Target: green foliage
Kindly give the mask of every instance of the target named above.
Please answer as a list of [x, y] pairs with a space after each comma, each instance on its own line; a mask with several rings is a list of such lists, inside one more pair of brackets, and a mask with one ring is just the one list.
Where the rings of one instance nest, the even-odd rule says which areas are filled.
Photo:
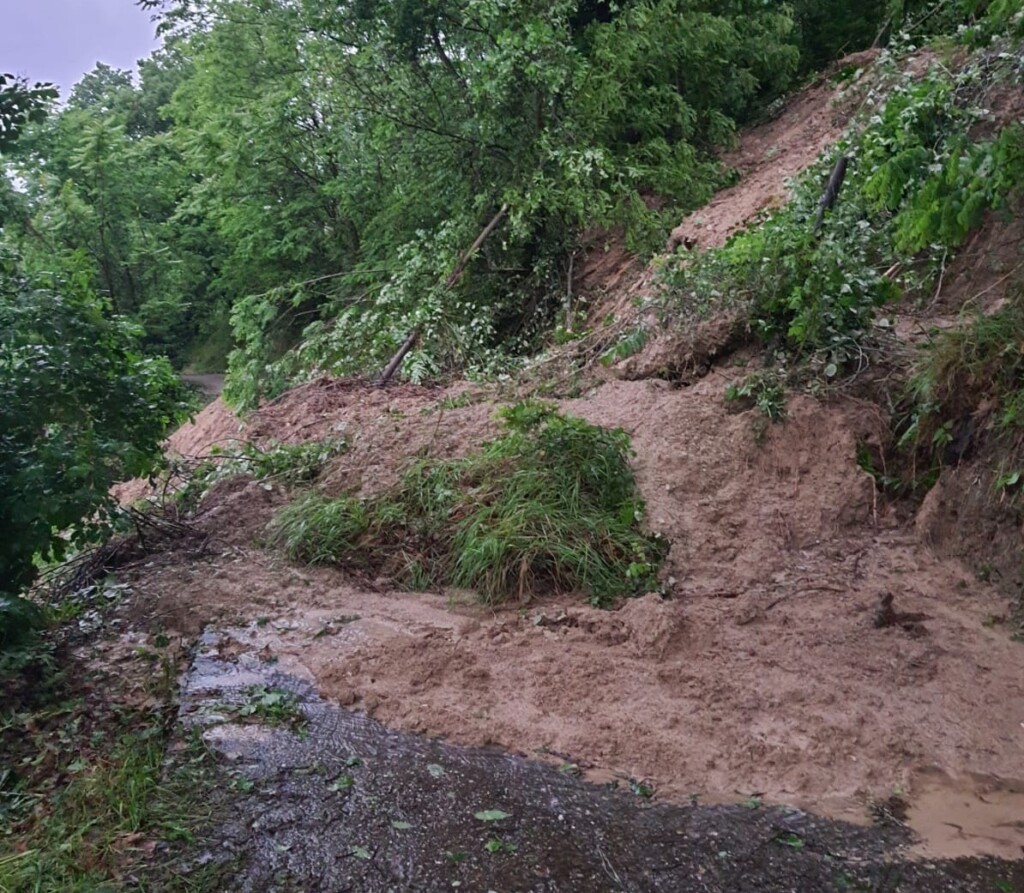
[[994, 141], [970, 142], [965, 138], [950, 140], [948, 155], [940, 170], [934, 171], [907, 204], [900, 216], [894, 231], [895, 246], [898, 251], [912, 254], [934, 244], [949, 248], [958, 247], [980, 224], [986, 211], [1005, 207], [1007, 199], [1016, 193], [1024, 182], [1024, 125], [1012, 124], [1003, 130]]
[[[996, 83], [1018, 78], [1017, 57], [1008, 53], [977, 58], [958, 72], [936, 67], [920, 79], [897, 69], [897, 56], [885, 60], [882, 79], [867, 96], [868, 120], [855, 123], [848, 138], [798, 179], [791, 203], [759, 226], [738, 234], [722, 249], [709, 251], [696, 258], [680, 257], [663, 271], [669, 286], [666, 315], [679, 319], [705, 317], [728, 308], [745, 308], [762, 343], [795, 362], [791, 368], [815, 373], [827, 382], [864, 368], [875, 330], [877, 308], [899, 297], [905, 288], [925, 289], [945, 257], [979, 226], [985, 211], [1003, 208], [1024, 184], [1023, 128], [1012, 123], [990, 139], [967, 140], [963, 135], [980, 120], [979, 98]], [[851, 160], [837, 205], [826, 215], [822, 231], [816, 235], [813, 227], [819, 200], [833, 164], [841, 153]], [[924, 274], [899, 280], [893, 272], [911, 263]], [[740, 386], [751, 393], [733, 395], [755, 397], [761, 383]]]
[[[0, 660], [15, 648], [34, 642], [36, 630], [44, 623], [44, 613], [37, 605], [20, 598], [12, 598], [0, 593]], [[3, 668], [0, 664], [0, 678], [4, 675]]]
[[726, 400], [747, 402], [759, 409], [770, 421], [780, 421], [785, 415], [785, 377], [784, 370], [768, 369], [753, 373], [740, 382], [729, 386], [726, 391]]
[[806, 71], [819, 70], [842, 56], [869, 47], [885, 28], [894, 4], [889, 0], [869, 0], [856, 4], [838, 0], [796, 0], [793, 4], [794, 18], [799, 32], [802, 69]]
[[266, 448], [261, 448], [251, 443], [244, 443], [234, 450], [214, 448], [213, 455], [221, 475], [249, 474], [260, 480], [269, 479], [292, 485], [312, 482], [330, 460], [343, 453], [347, 448], [347, 441], [340, 437], [294, 444], [274, 444]]
[[49, 84], [38, 83], [31, 86], [23, 79], [11, 74], [0, 74], [0, 152], [7, 150], [15, 143], [26, 124], [41, 122], [45, 118], [48, 106], [58, 95], [57, 91]]
[[247, 690], [244, 694], [245, 699], [242, 704], [234, 707], [232, 712], [239, 718], [273, 726], [284, 726], [300, 732], [308, 723], [297, 696], [287, 690], [257, 686]]
[[642, 327], [636, 327], [625, 334], [600, 357], [600, 363], [605, 366], [611, 366], [640, 352], [646, 344], [648, 339], [648, 334], [646, 329]]
[[271, 524], [271, 539], [294, 560], [382, 569], [414, 588], [449, 585], [477, 590], [486, 602], [495, 603], [512, 598], [523, 600], [550, 591], [584, 591], [596, 605], [656, 588], [656, 574], [664, 553], [664, 543], [639, 531], [643, 508], [628, 461], [630, 443], [625, 432], [603, 430], [578, 419], [561, 416], [546, 404], [527, 402], [502, 410], [505, 434], [485, 446], [480, 453], [461, 460], [424, 460], [414, 465], [394, 488], [364, 502], [351, 498], [330, 500], [314, 494], [285, 508]]
[[17, 273], [12, 262], [0, 261], [0, 592], [14, 597], [36, 578], [36, 559], [57, 560], [71, 549], [109, 533], [114, 517], [114, 503], [108, 491], [113, 482], [148, 473], [158, 455], [161, 439], [184, 407], [181, 388], [166, 362], [143, 357], [137, 350], [138, 329], [110, 314], [108, 305], [92, 293], [85, 275], [50, 284], [27, 281]]
[[150, 353], [169, 352], [179, 361], [223, 296], [215, 280], [216, 239], [207, 223], [177, 212], [193, 180], [162, 108], [189, 71], [188, 62], [172, 50], [163, 50], [141, 64], [141, 84], [133, 87], [131, 74], [101, 64], [76, 85], [65, 108], [44, 123], [26, 130], [9, 160], [9, 168], [21, 182], [18, 192], [8, 195], [8, 209], [1, 220], [3, 241], [17, 250], [30, 274], [53, 273], [70, 275], [87, 265], [99, 290], [111, 301], [115, 310], [143, 326], [142, 345]]
[[[786, 89], [798, 63], [791, 19], [783, 8], [740, 0], [721, 5], [685, 0], [648, 0], [602, 5], [600, 14], [574, 0], [442, 0], [429, 4], [366, 1], [293, 3], [189, 2], [163, 4], [165, 23], [192, 67], [171, 101], [173, 144], [193, 177], [171, 220], [212, 226], [217, 286], [230, 294], [236, 343], [227, 398], [243, 408], [320, 369], [343, 375], [380, 367], [414, 327], [422, 336], [403, 371], [414, 380], [451, 368], [491, 374], [540, 343], [559, 308], [565, 255], [585, 228], [623, 226], [633, 246], [659, 245], [674, 215], [707, 199], [717, 176], [706, 150], [732, 137], [733, 126]], [[482, 228], [503, 204], [510, 208], [508, 221], [473, 259], [455, 289], [440, 287]], [[654, 192], [663, 203], [657, 212], [644, 200]]]
[[175, 495], [178, 503], [190, 509], [198, 505], [213, 486], [219, 482], [240, 475], [248, 475], [259, 481], [290, 486], [298, 486], [313, 483], [330, 460], [346, 451], [348, 444], [344, 437], [331, 437], [323, 440], [291, 444], [274, 443], [263, 447], [248, 442], [234, 443], [227, 447], [214, 446], [209, 456], [194, 467], [183, 469], [172, 462], [167, 472], [171, 481], [183, 478], [184, 483], [176, 488]]
[[[899, 427], [899, 446], [916, 458], [915, 476], [927, 476], [943, 463], [945, 450], [962, 427], [980, 407], [990, 407], [993, 431], [1005, 441], [1004, 454], [1013, 462], [1024, 462], [1024, 337], [1024, 295], [1017, 291], [1001, 310], [988, 314], [978, 312], [963, 326], [936, 334], [917, 366], [909, 384], [906, 415]], [[1013, 471], [1004, 476], [1003, 487], [1012, 481]]]

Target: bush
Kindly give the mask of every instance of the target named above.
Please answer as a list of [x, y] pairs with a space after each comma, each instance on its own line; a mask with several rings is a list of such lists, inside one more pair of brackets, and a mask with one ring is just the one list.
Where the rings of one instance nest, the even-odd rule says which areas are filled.
[[147, 473], [160, 455], [160, 440], [185, 407], [182, 388], [166, 360], [145, 358], [136, 349], [139, 330], [111, 314], [109, 304], [94, 295], [85, 279], [75, 278], [48, 287], [19, 278], [13, 263], [0, 257], [0, 596], [8, 597], [0, 611], [0, 644], [22, 625], [29, 609], [13, 599], [34, 581], [39, 560], [58, 560], [70, 549], [98, 539], [111, 530], [115, 505], [108, 492], [112, 482]]
[[506, 432], [476, 455], [460, 460], [429, 460], [416, 463], [393, 489], [364, 502], [349, 498], [331, 500], [314, 495], [288, 506], [271, 524], [271, 538], [295, 560], [383, 570], [413, 588], [449, 585], [477, 590], [487, 603], [496, 603], [556, 591], [585, 591], [592, 603], [603, 605], [618, 597], [640, 594], [656, 586], [656, 575], [664, 554], [665, 542], [641, 532], [642, 505], [629, 464], [630, 444], [624, 431], [602, 429], [575, 418], [562, 416], [545, 403], [526, 402], [502, 411]]

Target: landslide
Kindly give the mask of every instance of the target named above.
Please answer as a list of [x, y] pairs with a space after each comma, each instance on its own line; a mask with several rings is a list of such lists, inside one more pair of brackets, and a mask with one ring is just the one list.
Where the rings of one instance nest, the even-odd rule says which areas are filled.
[[[660, 342], [608, 374], [596, 366], [578, 396], [557, 400], [562, 411], [630, 433], [649, 527], [672, 543], [664, 571], [664, 590], [602, 612], [566, 595], [497, 611], [481, 606], [470, 592], [398, 592], [388, 580], [292, 565], [262, 546], [268, 521], [294, 493], [243, 477], [219, 483], [204, 498], [193, 521], [217, 546], [205, 558], [167, 552], [128, 572], [136, 595], [129, 618], [192, 636], [213, 622], [242, 649], [273, 655], [283, 668], [313, 682], [325, 696], [403, 730], [547, 757], [578, 767], [594, 780], [644, 779], [662, 797], [734, 800], [756, 796], [859, 819], [897, 793], [921, 808], [910, 816], [931, 854], [1020, 856], [1024, 835], [1012, 816], [1023, 808], [1024, 688], [1020, 647], [997, 621], [1008, 610], [1005, 591], [969, 561], [980, 532], [949, 521], [964, 503], [955, 483], [970, 467], [944, 470], [936, 489], [946, 501], [929, 496], [915, 526], [909, 507], [889, 501], [863, 463], [865, 446], [880, 454], [888, 441], [890, 418], [878, 405], [848, 393], [823, 401], [796, 395], [783, 422], [771, 426], [723, 401], [724, 389], [744, 376], [735, 345], [722, 344], [685, 388], [642, 372], [665, 364]], [[374, 494], [394, 483], [413, 458], [465, 456], [496, 433], [495, 408], [516, 398], [508, 388], [469, 385], [373, 387], [369, 382], [321, 378], [285, 394], [240, 421], [218, 399], [169, 440], [169, 451], [188, 457], [240, 438], [262, 446], [343, 436], [349, 448], [322, 473], [315, 486], [328, 496]], [[843, 104], [827, 82], [792, 100], [777, 118], [745, 135], [730, 159], [741, 181], [676, 230], [677, 243], [715, 244], [786, 193], [788, 177], [815, 158], [842, 128]], [[595, 253], [579, 276], [610, 307], [623, 307], [656, 281], [624, 254]], [[980, 265], [1007, 230], [994, 222], [955, 263]], [[951, 314], [951, 291], [942, 300], [906, 313], [916, 330]], [[993, 302], [1013, 281], [975, 269]], [[953, 833], [941, 817], [955, 816]]]

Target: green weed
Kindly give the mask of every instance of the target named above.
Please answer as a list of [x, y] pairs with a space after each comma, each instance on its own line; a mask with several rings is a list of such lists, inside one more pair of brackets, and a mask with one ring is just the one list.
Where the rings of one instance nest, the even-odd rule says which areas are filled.
[[6, 714], [0, 726], [7, 767], [0, 771], [0, 815], [5, 823], [4, 848], [15, 853], [0, 859], [0, 889], [6, 893], [95, 893], [121, 888], [124, 876], [132, 872], [146, 890], [150, 881], [161, 890], [201, 891], [222, 889], [216, 876], [223, 866], [211, 867], [186, 879], [169, 877], [152, 856], [157, 843], [190, 845], [198, 828], [209, 820], [213, 807], [208, 795], [215, 781], [212, 759], [197, 736], [182, 750], [167, 758], [167, 730], [160, 713], [143, 713], [111, 704], [103, 708], [103, 717], [85, 716], [83, 706], [73, 699], [18, 714]]
[[638, 594], [657, 586], [656, 575], [665, 551], [665, 543], [640, 531], [643, 508], [629, 464], [629, 438], [622, 430], [606, 430], [558, 413], [548, 404], [528, 401], [501, 411], [506, 431], [476, 455], [460, 460], [424, 460], [415, 464], [395, 487], [370, 500], [329, 499], [313, 494], [285, 508], [271, 524], [270, 538], [294, 560], [384, 570], [412, 588], [449, 585], [476, 590], [487, 603], [495, 603], [557, 591], [583, 591], [594, 604], [607, 604], [617, 597]]
[[765, 369], [751, 374], [740, 382], [728, 386], [725, 395], [727, 401], [740, 402], [758, 408], [770, 421], [779, 421], [785, 417], [786, 407], [786, 394], [784, 373], [774, 369]]
[[[1001, 309], [991, 315], [978, 312], [964, 326], [937, 334], [923, 353], [910, 380], [904, 404], [904, 415], [897, 425], [898, 447], [913, 460], [911, 474], [914, 479], [933, 479], [941, 464], [956, 464], [988, 430], [1001, 442], [1001, 467], [994, 469], [994, 489], [1000, 496], [1017, 497], [1021, 475], [1018, 469], [1024, 465], [1024, 326], [1024, 292], [1018, 289]], [[989, 410], [979, 416], [979, 408]]]
[[297, 731], [306, 727], [307, 721], [300, 705], [299, 699], [293, 693], [280, 689], [257, 686], [245, 691], [245, 700], [241, 705], [234, 708], [233, 712], [240, 718], [258, 722], [266, 725], [287, 727]]

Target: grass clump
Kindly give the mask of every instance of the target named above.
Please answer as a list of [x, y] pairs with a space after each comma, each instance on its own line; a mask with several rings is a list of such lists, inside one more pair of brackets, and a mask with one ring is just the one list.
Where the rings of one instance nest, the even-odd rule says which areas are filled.
[[413, 588], [449, 585], [477, 590], [487, 604], [526, 599], [546, 592], [582, 591], [593, 604], [604, 605], [619, 597], [641, 594], [657, 586], [656, 575], [665, 552], [665, 542], [640, 530], [643, 508], [629, 463], [629, 436], [619, 429], [607, 430], [561, 414], [548, 404], [529, 400], [501, 411], [505, 432], [475, 455], [459, 460], [423, 460], [412, 466], [397, 485], [381, 495], [363, 502], [350, 498], [331, 500], [314, 494], [285, 508], [271, 524], [271, 539], [293, 559], [314, 563], [333, 563], [382, 571]]
[[999, 452], [1007, 466], [997, 480], [997, 488], [1010, 490], [1021, 484], [1024, 463], [1024, 294], [1019, 289], [1000, 310], [990, 314], [980, 312], [965, 326], [939, 333], [923, 356], [911, 380], [909, 390], [909, 407], [900, 432], [899, 446], [915, 458], [915, 475], [933, 476], [941, 464], [954, 464], [963, 458], [985, 427], [1001, 440]]

